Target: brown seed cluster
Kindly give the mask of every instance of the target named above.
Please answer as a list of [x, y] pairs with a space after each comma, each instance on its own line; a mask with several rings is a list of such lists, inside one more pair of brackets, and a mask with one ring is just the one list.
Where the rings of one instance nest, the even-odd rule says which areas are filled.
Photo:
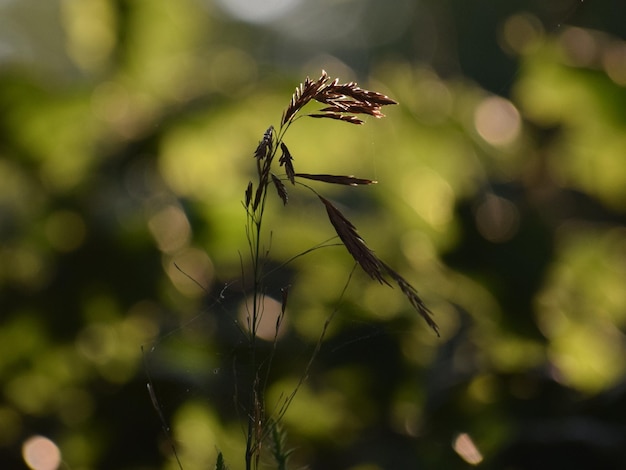
[[355, 124], [361, 124], [364, 122], [356, 116], [360, 114], [370, 115], [379, 118], [385, 116], [381, 111], [381, 106], [397, 104], [397, 102], [380, 93], [364, 90], [357, 86], [357, 82], [351, 82], [340, 84], [338, 79], [331, 80], [324, 70], [319, 79], [315, 81], [308, 78], [296, 89], [289, 105], [282, 115], [281, 126], [289, 123], [300, 110], [312, 100], [328, 105], [317, 112], [306, 116], [317, 118], [327, 118], [339, 120]]
[[[394, 100], [380, 93], [361, 89], [355, 82], [339, 83], [338, 79], [331, 80], [324, 70], [316, 81], [308, 78], [296, 88], [289, 104], [283, 113], [280, 128], [277, 133], [271, 125], [259, 143], [254, 153], [257, 165], [258, 180], [256, 190], [253, 190], [254, 184], [250, 182], [245, 192], [245, 205], [253, 219], [258, 222], [262, 216], [267, 188], [271, 181], [284, 205], [288, 203], [288, 192], [283, 180], [271, 171], [272, 162], [280, 147], [279, 165], [285, 169], [285, 179], [294, 186], [299, 178], [326, 183], [353, 186], [375, 184], [374, 180], [342, 175], [300, 173], [295, 171], [293, 163], [294, 159], [283, 139], [285, 132], [306, 105], [312, 101], [316, 101], [326, 106], [315, 112], [303, 115], [314, 118], [327, 118], [360, 125], [364, 122], [358, 115], [367, 115], [379, 118], [385, 116], [381, 111], [382, 106], [397, 104]], [[358, 265], [373, 279], [388, 286], [397, 285], [413, 307], [424, 319], [431, 328], [439, 335], [438, 327], [432, 317], [432, 313], [426, 306], [413, 286], [404, 278], [375, 255], [358, 233], [356, 227], [327, 199], [318, 194], [316, 190], [307, 185], [300, 183], [315, 193], [323, 204], [330, 222], [342, 243]]]

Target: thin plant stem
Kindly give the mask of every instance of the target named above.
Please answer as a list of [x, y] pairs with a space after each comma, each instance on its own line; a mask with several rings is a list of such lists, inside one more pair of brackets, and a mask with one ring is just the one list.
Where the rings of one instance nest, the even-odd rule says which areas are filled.
[[[267, 129], [254, 154], [258, 179], [255, 185], [251, 180], [246, 190], [244, 206], [247, 214], [246, 231], [252, 266], [252, 306], [246, 302], [250, 365], [252, 372], [246, 412], [247, 420], [245, 464], [247, 470], [258, 470], [263, 441], [279, 423], [307, 376], [320, 351], [330, 324], [339, 310], [340, 302], [327, 317], [317, 342], [304, 371], [294, 389], [283, 400], [271, 419], [266, 417], [264, 392], [267, 387], [279, 337], [279, 330], [286, 312], [287, 292], [283, 289], [283, 303], [277, 321], [271, 350], [265, 359], [259, 357], [258, 333], [264, 312], [265, 298], [264, 282], [270, 274], [303, 255], [320, 248], [335, 245], [330, 243], [334, 237], [290, 258], [278, 267], [266, 272], [266, 265], [271, 245], [271, 231], [267, 250], [263, 246], [265, 235], [264, 218], [269, 187], [272, 183], [284, 205], [288, 202], [287, 180], [294, 186], [301, 185], [312, 191], [323, 205], [339, 240], [337, 244], [345, 247], [355, 262], [338, 299], [343, 299], [358, 265], [373, 279], [388, 286], [397, 285], [412, 305], [434, 331], [439, 332], [431, 314], [412, 285], [398, 273], [375, 255], [358, 233], [356, 228], [332, 203], [307, 184], [296, 182], [296, 178], [325, 183], [355, 186], [374, 184], [373, 180], [342, 175], [296, 173], [292, 162], [293, 158], [284, 141], [286, 135], [292, 124], [304, 116], [336, 120], [358, 125], [363, 124], [362, 116], [382, 118], [381, 107], [397, 103], [383, 94], [359, 88], [355, 82], [341, 83], [336, 79], [331, 80], [324, 70], [316, 81], [308, 78], [297, 88], [283, 114], [278, 130], [271, 126]], [[279, 177], [272, 173], [272, 165], [280, 148], [282, 154], [279, 159], [279, 165], [285, 169], [286, 177]], [[312, 101], [324, 104], [323, 108], [313, 113], [304, 114], [303, 108]], [[284, 469], [287, 454], [281, 453], [279, 465]]]

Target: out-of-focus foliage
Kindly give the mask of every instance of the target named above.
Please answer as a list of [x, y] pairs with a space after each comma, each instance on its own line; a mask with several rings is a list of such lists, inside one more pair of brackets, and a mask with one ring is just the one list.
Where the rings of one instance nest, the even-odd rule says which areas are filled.
[[[239, 377], [246, 375], [246, 344], [238, 326], [245, 312], [247, 253], [242, 199], [253, 168], [253, 151], [267, 126], [278, 122], [295, 86], [308, 74], [316, 79], [320, 70], [386, 93], [401, 103], [360, 127], [322, 120], [299, 120], [286, 136], [298, 172], [353, 174], [380, 182], [367, 188], [318, 188], [348, 213], [371, 248], [419, 288], [441, 328], [440, 340], [416, 317], [402, 295], [356, 274], [340, 300], [353, 263], [340, 246], [314, 250], [268, 277], [268, 295], [279, 300], [281, 287], [290, 285], [289, 308], [267, 394], [268, 412], [298, 384], [328, 313], [339, 307], [319, 356], [283, 421], [293, 468], [332, 469], [466, 468], [469, 461], [491, 468], [618, 468], [626, 459], [626, 288], [626, 32], [621, 21], [626, 12], [617, 2], [446, 2], [377, 1], [268, 2], [261, 11], [244, 1], [144, 0], [133, 1], [71, 0], [44, 3], [24, 0], [0, 4], [0, 464], [4, 468], [49, 468], [36, 463], [63, 459], [62, 468], [178, 468], [158, 414], [163, 414], [185, 469], [212, 468], [220, 450], [230, 470], [242, 469], [245, 442], [238, 397]], [[266, 242], [273, 267], [333, 236], [322, 208], [309, 191], [292, 188], [287, 207], [277, 197], [265, 219], [273, 234]], [[145, 385], [150, 382], [161, 407], [156, 411]], [[279, 303], [266, 300], [268, 321]]]

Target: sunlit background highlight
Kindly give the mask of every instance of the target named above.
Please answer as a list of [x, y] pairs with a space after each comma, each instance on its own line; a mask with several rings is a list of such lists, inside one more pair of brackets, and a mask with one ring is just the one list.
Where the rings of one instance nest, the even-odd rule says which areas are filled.
[[[301, 120], [287, 137], [299, 172], [353, 174], [379, 181], [370, 188], [319, 188], [348, 212], [371, 247], [417, 286], [442, 329], [438, 340], [412, 314], [399, 293], [355, 274], [327, 335], [328, 345], [284, 420], [295, 453], [293, 467], [370, 469], [379, 468], [461, 468], [523, 461], [517, 452], [537, 442], [533, 438], [593, 451], [612, 441], [611, 455], [623, 455], [623, 386], [626, 375], [626, 139], [625, 135], [626, 37], [618, 15], [594, 10], [592, 3], [565, 0], [548, 8], [531, 2], [493, 7], [490, 14], [468, 2], [243, 0], [57, 1], [0, 1], [0, 459], [36, 470], [63, 468], [176, 468], [168, 439], [145, 388], [150, 379], [185, 467], [212, 468], [219, 448], [232, 470], [240, 469], [244, 448], [232, 378], [246, 366], [232, 361], [245, 348], [246, 324], [251, 307], [243, 194], [253, 171], [252, 153], [267, 124], [276, 124], [296, 85], [306, 76], [317, 77], [321, 70], [384, 92], [399, 102], [382, 120], [370, 119], [363, 127]], [[263, 304], [262, 340], [269, 345], [277, 336], [279, 362], [267, 394], [269, 411], [296, 386], [320, 331], [348, 278], [352, 262], [340, 246], [316, 250], [277, 270]], [[294, 187], [288, 207], [274, 203], [266, 217], [274, 232], [267, 244], [271, 268], [334, 235], [323, 214], [307, 192]], [[580, 424], [581, 433], [570, 439], [546, 424], [563, 415]], [[276, 330], [281, 287], [291, 289], [286, 321]]]

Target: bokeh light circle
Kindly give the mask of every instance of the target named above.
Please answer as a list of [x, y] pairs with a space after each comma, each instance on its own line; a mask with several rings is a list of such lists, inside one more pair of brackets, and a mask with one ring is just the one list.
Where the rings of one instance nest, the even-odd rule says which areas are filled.
[[23, 459], [30, 469], [35, 470], [57, 470], [61, 462], [61, 453], [58, 447], [54, 442], [47, 438], [42, 436], [32, 436], [23, 443], [22, 452]]

